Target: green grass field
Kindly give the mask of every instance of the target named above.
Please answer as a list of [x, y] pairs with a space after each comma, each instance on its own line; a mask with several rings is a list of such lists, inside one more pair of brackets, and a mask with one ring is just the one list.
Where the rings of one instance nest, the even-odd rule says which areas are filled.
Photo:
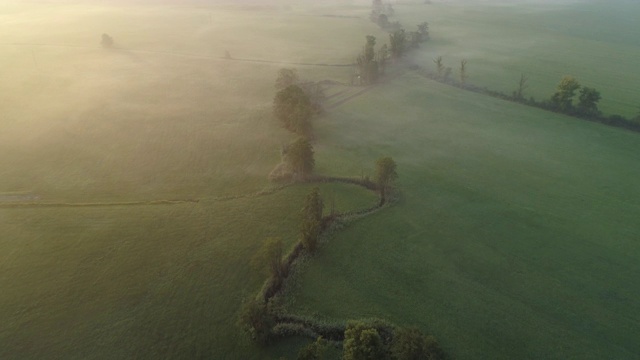
[[[369, 33], [386, 43], [386, 35], [367, 20], [369, 4], [279, 1], [269, 6], [252, 2], [212, 6], [153, 5], [29, 4], [10, 2], [0, 6], [0, 110], [0, 359], [174, 358], [265, 359], [294, 356], [302, 341], [294, 338], [263, 350], [252, 346], [234, 324], [241, 301], [257, 292], [265, 277], [249, 268], [250, 258], [266, 237], [279, 235], [290, 245], [296, 240], [298, 211], [311, 185], [290, 187], [270, 195], [224, 200], [220, 197], [255, 193], [269, 186], [267, 175], [280, 160], [279, 147], [293, 138], [272, 119], [271, 106], [277, 69], [295, 63], [350, 64]], [[319, 173], [346, 176], [371, 175], [376, 157], [390, 154], [399, 164], [401, 200], [394, 206], [346, 227], [306, 265], [291, 307], [294, 311], [338, 319], [377, 315], [401, 325], [415, 324], [434, 334], [455, 358], [634, 358], [640, 318], [638, 276], [640, 189], [636, 183], [640, 147], [637, 134], [552, 114], [451, 88], [396, 68], [389, 81], [368, 91], [338, 86], [328, 88], [330, 112], [317, 120], [316, 164]], [[503, 91], [512, 90], [521, 72], [531, 75], [530, 94], [540, 98], [551, 93], [560, 76], [570, 74], [602, 92], [602, 111], [630, 116], [636, 112], [639, 77], [634, 60], [639, 56], [637, 5], [532, 6], [421, 5], [397, 4], [396, 15], [407, 27], [426, 20], [431, 24], [432, 41], [411, 55], [411, 60], [426, 66], [439, 54], [453, 67], [460, 58], [469, 59], [471, 83]], [[352, 185], [322, 185], [324, 199], [334, 198], [339, 211], [368, 207], [376, 201], [372, 194]], [[349, 67], [297, 66], [302, 78], [348, 82], [352, 71]], [[117, 49], [105, 50], [98, 45], [104, 31], [115, 38]], [[49, 207], [10, 207], [23, 200], [54, 204]], [[150, 204], [161, 200], [195, 200], [199, 202]], [[107, 204], [74, 208], [77, 203]], [[139, 201], [144, 205], [107, 205]], [[227, 50], [234, 60], [221, 59]]]
[[372, 91], [333, 112], [319, 129], [323, 145], [320, 163], [335, 162], [335, 172], [353, 173], [379, 156], [390, 153], [398, 162], [402, 197], [398, 205], [360, 221], [335, 238], [311, 264], [300, 281], [302, 285], [292, 307], [294, 311], [337, 318], [382, 317], [400, 324], [415, 324], [434, 333], [457, 359], [565, 358], [604, 358], [631, 359], [640, 349], [637, 344], [640, 316], [638, 277], [640, 187], [636, 182], [640, 149], [637, 134], [535, 110], [442, 85], [408, 74]]

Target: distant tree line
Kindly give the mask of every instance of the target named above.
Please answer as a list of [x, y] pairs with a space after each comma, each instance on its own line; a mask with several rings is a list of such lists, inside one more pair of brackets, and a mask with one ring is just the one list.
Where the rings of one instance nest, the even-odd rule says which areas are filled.
[[390, 18], [394, 16], [395, 12], [391, 4], [390, 3], [386, 3], [381, 0], [372, 0], [372, 9], [369, 17], [371, 21], [377, 24], [383, 29], [391, 30], [395, 30], [401, 28], [400, 22], [396, 21], [391, 22]]
[[395, 30], [389, 33], [389, 44], [384, 44], [376, 51], [375, 47], [377, 42], [377, 38], [371, 35], [367, 35], [363, 49], [356, 58], [356, 76], [358, 84], [363, 85], [367, 85], [375, 83], [384, 72], [390, 60], [394, 61], [400, 59], [408, 50], [418, 48], [421, 43], [426, 42], [429, 38], [429, 29], [427, 21], [417, 25], [417, 31], [407, 32], [401, 25]]
[[557, 85], [555, 90], [548, 99], [538, 101], [533, 97], [526, 98], [525, 93], [529, 86], [529, 78], [523, 74], [518, 79], [515, 90], [509, 94], [473, 85], [468, 83], [468, 60], [461, 60], [458, 81], [452, 77], [452, 68], [445, 66], [441, 55], [433, 59], [435, 66], [435, 71], [423, 71], [424, 75], [430, 79], [476, 92], [481, 93], [505, 100], [516, 102], [554, 112], [568, 115], [574, 117], [640, 132], [640, 113], [630, 119], [617, 114], [606, 116], [599, 110], [598, 104], [602, 97], [600, 92], [593, 87], [583, 86], [572, 76], [564, 76]]

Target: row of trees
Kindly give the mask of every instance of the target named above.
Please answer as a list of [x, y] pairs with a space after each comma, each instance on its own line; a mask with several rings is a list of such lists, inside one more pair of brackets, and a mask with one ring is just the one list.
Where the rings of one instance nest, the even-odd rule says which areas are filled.
[[[283, 241], [279, 238], [267, 238], [260, 249], [251, 260], [252, 268], [264, 271], [268, 278], [266, 288], [281, 289], [289, 273], [291, 265], [302, 249], [310, 254], [316, 252], [323, 225], [324, 202], [320, 194], [319, 188], [315, 187], [306, 197], [300, 213], [299, 244], [291, 254], [286, 255]], [[241, 326], [256, 343], [264, 345], [270, 341], [273, 327], [277, 324], [276, 313], [271, 307], [269, 299], [276, 293], [270, 295], [260, 296], [246, 303], [241, 311], [239, 322]], [[380, 195], [380, 206], [385, 203], [389, 192], [398, 176], [396, 170], [397, 165], [391, 157], [381, 157], [376, 162], [375, 182]], [[288, 148], [287, 156], [291, 159], [297, 158], [305, 160], [293, 164], [303, 175], [308, 176], [312, 174], [314, 162], [313, 157], [313, 149], [306, 138], [298, 138]]]
[[370, 20], [375, 23], [379, 25], [382, 29], [396, 29], [402, 27], [398, 21], [392, 22], [389, 19], [393, 16], [395, 12], [391, 4], [385, 3], [381, 0], [372, 0], [372, 9], [370, 15]]
[[343, 344], [343, 360], [411, 360], [415, 359], [436, 360], [444, 359], [445, 355], [443, 351], [436, 340], [433, 336], [426, 336], [416, 327], [407, 328], [395, 327], [392, 332], [390, 338], [385, 338], [376, 327], [361, 321], [350, 321], [345, 331], [345, 336]]
[[429, 40], [428, 23], [424, 22], [418, 26], [418, 30], [407, 33], [404, 29], [400, 28], [394, 31], [389, 34], [389, 45], [383, 44], [377, 52], [375, 49], [377, 38], [371, 35], [367, 35], [365, 44], [362, 51], [356, 58], [357, 72], [360, 84], [374, 84], [384, 72], [389, 60], [396, 60], [400, 58], [405, 54], [407, 50], [419, 47], [419, 44]]
[[[277, 322], [276, 315], [277, 311], [273, 309], [271, 299], [260, 296], [246, 302], [240, 311], [239, 324], [254, 342], [260, 345], [267, 345], [273, 338], [273, 329]], [[253, 268], [266, 274], [268, 278], [267, 287], [281, 288], [290, 271], [291, 261], [287, 261], [288, 257], [285, 253], [284, 243], [281, 238], [270, 237], [266, 239], [251, 261]], [[321, 224], [324, 205], [317, 186], [307, 196], [301, 211], [301, 224], [299, 234], [299, 244], [310, 253], [315, 252], [321, 230]]]
[[[351, 321], [347, 324], [344, 335], [342, 360], [442, 360], [447, 357], [434, 336], [426, 336], [416, 327], [405, 328], [399, 327], [393, 327], [390, 338], [385, 338], [374, 325], [360, 321]], [[329, 344], [324, 338], [318, 337], [315, 341], [303, 348], [298, 354], [297, 360], [322, 360]]]
[[539, 101], [532, 97], [526, 98], [525, 93], [529, 86], [529, 78], [523, 74], [519, 78], [515, 89], [510, 95], [501, 92], [475, 86], [468, 83], [468, 71], [467, 60], [463, 59], [460, 63], [458, 80], [452, 79], [452, 67], [445, 67], [442, 55], [433, 59], [436, 68], [436, 72], [426, 72], [426, 76], [432, 79], [476, 92], [482, 93], [506, 100], [513, 101], [540, 108], [602, 123], [607, 125], [625, 128], [640, 132], [640, 112], [636, 117], [628, 118], [618, 115], [605, 116], [598, 108], [598, 104], [602, 97], [600, 92], [595, 88], [583, 86], [572, 76], [564, 76], [557, 85], [554, 93], [548, 99]]

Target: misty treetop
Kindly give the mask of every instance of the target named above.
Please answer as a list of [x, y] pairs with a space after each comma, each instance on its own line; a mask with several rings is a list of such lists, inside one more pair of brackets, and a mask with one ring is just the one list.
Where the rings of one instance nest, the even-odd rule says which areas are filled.
[[[598, 103], [601, 99], [601, 95], [599, 91], [594, 88], [588, 87], [583, 87], [573, 76], [564, 76], [557, 86], [556, 91], [552, 96], [550, 100], [552, 108], [558, 111], [572, 115], [576, 115], [581, 117], [594, 118], [601, 117], [601, 113], [598, 108]], [[574, 98], [578, 94], [578, 103], [574, 105]]]
[[114, 39], [109, 34], [103, 33], [101, 36], [101, 41], [100, 43], [102, 47], [107, 48], [112, 48], [114, 45]]
[[291, 143], [286, 149], [285, 158], [293, 173], [294, 177], [303, 179], [312, 174], [315, 164], [313, 147], [307, 138], [301, 137]]
[[275, 87], [278, 91], [286, 88], [292, 85], [298, 85], [300, 81], [297, 70], [292, 68], [283, 68], [278, 71], [278, 75], [276, 80]]
[[379, 55], [377, 60], [375, 50], [376, 40], [375, 36], [367, 35], [365, 44], [362, 53], [357, 57], [356, 61], [358, 68], [359, 79], [362, 84], [371, 84], [375, 82], [379, 75], [379, 58], [383, 63], [385, 59], [380, 57]]
[[343, 360], [369, 360], [386, 359], [386, 354], [385, 347], [381, 337], [377, 330], [373, 327], [360, 321], [350, 321], [347, 326], [344, 336], [343, 349]]
[[580, 114], [587, 115], [591, 115], [591, 116], [600, 114], [597, 104], [601, 98], [601, 94], [596, 89], [588, 87], [583, 87], [580, 91], [578, 99], [578, 110]]
[[288, 85], [287, 87], [277, 92], [274, 100], [273, 107], [274, 115], [281, 121], [283, 126], [290, 131], [300, 135], [308, 135], [310, 131], [310, 122], [313, 112], [312, 104], [308, 96], [300, 86], [296, 85]]
[[276, 90], [282, 90], [292, 85], [295, 85], [301, 88], [308, 97], [311, 103], [313, 109], [316, 113], [320, 113], [323, 111], [323, 107], [326, 100], [324, 89], [320, 83], [301, 79], [296, 68], [283, 68], [278, 71], [278, 75], [276, 79], [275, 86]]
[[561, 79], [559, 84], [557, 85], [556, 92], [552, 95], [551, 100], [552, 104], [558, 109], [562, 111], [570, 111], [573, 107], [573, 98], [576, 92], [580, 87], [579, 83], [577, 81], [574, 77], [570, 76], [566, 76]]

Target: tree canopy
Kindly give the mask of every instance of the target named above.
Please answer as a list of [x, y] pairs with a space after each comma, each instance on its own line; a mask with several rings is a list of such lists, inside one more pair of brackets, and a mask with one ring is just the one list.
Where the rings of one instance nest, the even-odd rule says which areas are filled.
[[313, 148], [310, 142], [306, 138], [300, 137], [289, 145], [286, 151], [286, 159], [295, 176], [303, 178], [311, 174], [315, 165], [314, 154]]
[[391, 346], [391, 351], [392, 359], [397, 360], [418, 360], [422, 359], [429, 360], [439, 360], [444, 359], [444, 352], [440, 347], [436, 339], [431, 336], [425, 336], [418, 328], [412, 327], [410, 328], [397, 328], [394, 332], [393, 340]]
[[362, 322], [356, 321], [350, 321], [348, 324], [344, 334], [345, 335], [343, 345], [343, 360], [374, 360], [383, 359], [385, 354], [383, 342], [379, 334], [375, 328], [369, 326]]
[[368, 84], [374, 83], [377, 79], [379, 70], [378, 62], [375, 55], [376, 55], [375, 50], [376, 40], [375, 36], [367, 35], [366, 40], [362, 53], [357, 57], [356, 62], [358, 66], [360, 77], [361, 82]]
[[283, 68], [278, 71], [278, 75], [275, 86], [279, 90], [284, 89], [292, 85], [296, 85], [299, 83], [299, 79], [298, 74], [296, 69], [288, 68]]
[[267, 304], [258, 300], [251, 300], [243, 305], [240, 311], [238, 322], [241, 328], [243, 328], [248, 334], [252, 340], [261, 345], [265, 345], [269, 342], [272, 328], [276, 322], [274, 317], [269, 310]]
[[300, 135], [307, 135], [310, 131], [310, 120], [313, 113], [313, 107], [309, 98], [302, 88], [297, 85], [290, 85], [285, 88], [277, 92], [274, 101], [273, 108], [275, 116], [280, 120], [285, 128]]
[[596, 89], [587, 87], [583, 87], [580, 92], [579, 98], [578, 109], [581, 114], [591, 116], [600, 114], [599, 112], [597, 104], [601, 98], [600, 93]]
[[573, 107], [573, 98], [577, 90], [581, 87], [575, 78], [571, 76], [564, 76], [560, 82], [557, 86], [556, 91], [552, 96], [551, 101], [554, 106], [558, 109], [562, 111], [570, 111]]
[[324, 358], [324, 354], [328, 347], [329, 346], [327, 341], [321, 337], [318, 337], [315, 341], [309, 344], [300, 350], [297, 357], [297, 360], [320, 360]]
[[391, 54], [394, 58], [398, 58], [403, 55], [406, 48], [406, 34], [404, 29], [399, 29], [389, 35], [390, 37], [390, 50]]

